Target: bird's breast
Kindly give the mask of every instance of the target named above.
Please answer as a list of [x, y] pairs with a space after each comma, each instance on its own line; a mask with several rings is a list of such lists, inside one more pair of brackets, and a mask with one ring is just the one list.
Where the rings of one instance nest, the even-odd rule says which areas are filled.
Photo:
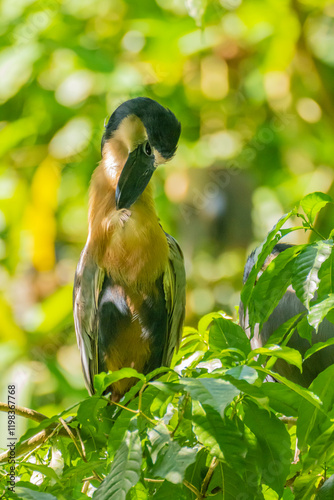
[[131, 210], [131, 215], [127, 214], [119, 213], [119, 219], [113, 227], [108, 239], [103, 257], [103, 267], [115, 282], [125, 283], [137, 287], [144, 288], [151, 285], [165, 271], [168, 261], [168, 255], [169, 253], [167, 239], [159, 223], [155, 213], [151, 213], [140, 205]]

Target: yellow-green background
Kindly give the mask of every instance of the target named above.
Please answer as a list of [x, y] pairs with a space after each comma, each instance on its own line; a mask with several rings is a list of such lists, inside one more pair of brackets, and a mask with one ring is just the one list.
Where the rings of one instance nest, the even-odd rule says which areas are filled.
[[[154, 177], [157, 208], [164, 228], [178, 239], [185, 253], [188, 280], [187, 324], [193, 324], [206, 312], [220, 308], [235, 316], [242, 280], [242, 271], [247, 254], [265, 235], [274, 222], [303, 196], [313, 190], [333, 194], [334, 162], [334, 3], [316, 0], [294, 1], [277, 0], [145, 0], [3, 0], [1, 4], [0, 104], [0, 150], [2, 159], [0, 169], [0, 358], [2, 391], [1, 399], [6, 401], [6, 385], [17, 384], [17, 403], [36, 409], [50, 416], [86, 396], [72, 321], [72, 284], [75, 268], [87, 234], [87, 192], [91, 174], [100, 158], [100, 141], [105, 120], [120, 103], [129, 98], [141, 95], [152, 97], [171, 109], [182, 123], [182, 134], [178, 151], [172, 162], [159, 170]], [[328, 209], [317, 226], [325, 232], [333, 226], [333, 213]], [[23, 431], [25, 422], [17, 418], [18, 434]], [[2, 414], [1, 427], [6, 424]]]

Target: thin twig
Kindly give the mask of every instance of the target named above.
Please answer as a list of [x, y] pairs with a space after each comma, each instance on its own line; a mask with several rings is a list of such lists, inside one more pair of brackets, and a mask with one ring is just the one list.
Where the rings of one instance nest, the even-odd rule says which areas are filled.
[[185, 398], [179, 418], [176, 426], [172, 432], [171, 435], [172, 439], [173, 438], [182, 421], [184, 417], [184, 415], [189, 398], [189, 396], [190, 395], [186, 394]]
[[215, 456], [212, 460], [206, 475], [203, 481], [201, 488], [201, 497], [199, 498], [205, 498], [209, 484], [211, 480], [215, 469], [219, 463], [218, 459]]
[[297, 424], [297, 418], [293, 417], [289, 417], [283, 416], [278, 418], [280, 419], [279, 420], [286, 424], [290, 425], [292, 426]]
[[64, 420], [60, 416], [59, 420], [72, 440], [79, 454], [83, 461], [87, 463], [87, 460], [84, 454], [77, 444], [76, 439], [70, 428]]
[[183, 482], [184, 486], [185, 486], [196, 495], [196, 498], [200, 500], [201, 498], [202, 500], [202, 496], [199, 490], [193, 485], [186, 480], [183, 480]]

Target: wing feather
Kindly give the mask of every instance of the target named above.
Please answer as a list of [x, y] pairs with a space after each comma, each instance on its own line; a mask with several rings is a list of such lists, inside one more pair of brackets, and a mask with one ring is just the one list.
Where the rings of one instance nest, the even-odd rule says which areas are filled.
[[101, 290], [104, 277], [104, 273], [96, 264], [89, 252], [86, 245], [82, 252], [76, 271], [74, 283], [73, 298], [73, 308], [75, 328], [78, 346], [81, 354], [81, 360], [86, 387], [91, 395], [94, 393], [94, 376], [98, 371], [98, 329], [97, 318], [98, 298]]
[[166, 233], [169, 249], [169, 259], [167, 267], [163, 277], [163, 282], [168, 319], [167, 332], [167, 339], [163, 355], [163, 366], [169, 366], [171, 362], [173, 354], [175, 348], [178, 348], [181, 340], [183, 323], [185, 315], [185, 302], [186, 280], [183, 255], [179, 245], [173, 237]]

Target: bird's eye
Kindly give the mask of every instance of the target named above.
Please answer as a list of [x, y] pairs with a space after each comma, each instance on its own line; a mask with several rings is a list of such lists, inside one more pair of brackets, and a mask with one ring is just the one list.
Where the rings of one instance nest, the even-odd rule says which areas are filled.
[[148, 156], [151, 156], [152, 154], [152, 149], [148, 141], [146, 141], [143, 145], [143, 149], [144, 153]]

